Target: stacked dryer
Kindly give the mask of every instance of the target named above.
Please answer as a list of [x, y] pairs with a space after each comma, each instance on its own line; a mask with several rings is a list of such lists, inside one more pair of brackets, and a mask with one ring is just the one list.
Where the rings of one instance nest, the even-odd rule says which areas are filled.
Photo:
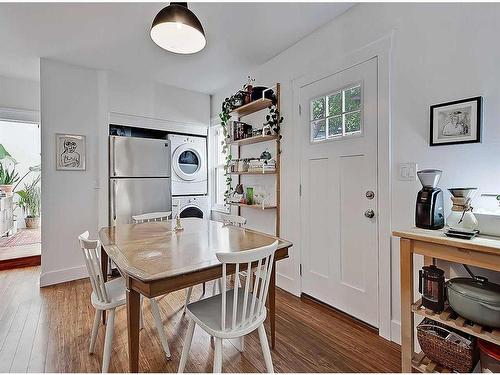
[[180, 217], [189, 217], [210, 218], [210, 207], [208, 195], [208, 172], [207, 141], [205, 137], [185, 135], [169, 134], [168, 138], [170, 141], [172, 153], [171, 166], [172, 164], [172, 211], [174, 216], [180, 213]]

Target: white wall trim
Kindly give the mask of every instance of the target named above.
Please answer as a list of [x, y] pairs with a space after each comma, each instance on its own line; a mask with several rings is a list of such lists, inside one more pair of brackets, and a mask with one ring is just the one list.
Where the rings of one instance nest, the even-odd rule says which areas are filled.
[[184, 122], [153, 118], [135, 115], [113, 112], [109, 112], [109, 120], [110, 124], [123, 125], [128, 126], [145, 128], [176, 132], [196, 135], [207, 136], [209, 124], [204, 123]]
[[33, 123], [40, 124], [40, 111], [12, 108], [0, 107], [0, 119], [5, 121], [18, 122]]
[[401, 345], [401, 325], [400, 321], [395, 320], [391, 320], [391, 341]]
[[290, 293], [300, 298], [301, 292], [300, 288], [297, 288], [297, 281], [292, 278], [283, 274], [276, 272], [276, 285]]
[[79, 266], [75, 267], [42, 273], [40, 276], [40, 287], [42, 287], [80, 279], [87, 278], [88, 274], [86, 266]]
[[[306, 85], [376, 57], [378, 73], [377, 79], [378, 97], [378, 180], [377, 184], [378, 200], [378, 246], [379, 250], [378, 269], [378, 297], [379, 335], [392, 341], [391, 312], [391, 210], [392, 205], [391, 194], [391, 146], [390, 142], [391, 132], [390, 103], [390, 76], [393, 32], [340, 58], [338, 63], [332, 69], [331, 65], [318, 73], [307, 74], [292, 80], [293, 96], [293, 121], [296, 129], [300, 126], [298, 110], [300, 88]], [[295, 149], [300, 150], [302, 146], [300, 137], [296, 137]], [[303, 247], [301, 243], [299, 253], [301, 258]], [[298, 274], [299, 261], [296, 265]]]

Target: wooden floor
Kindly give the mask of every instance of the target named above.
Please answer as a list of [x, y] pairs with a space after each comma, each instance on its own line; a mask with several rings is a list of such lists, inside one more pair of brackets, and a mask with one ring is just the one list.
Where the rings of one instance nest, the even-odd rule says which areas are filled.
[[[0, 272], [0, 372], [100, 372], [105, 327], [100, 328], [95, 355], [88, 355], [89, 336], [94, 312], [89, 300], [91, 288], [87, 279], [39, 289], [39, 266]], [[276, 321], [277, 341], [272, 356], [276, 372], [400, 372], [400, 351], [399, 346], [382, 339], [373, 330], [313, 301], [297, 298], [278, 290], [276, 305], [277, 312]], [[141, 332], [141, 346], [139, 366], [141, 372], [176, 372], [188, 321], [181, 311], [184, 296], [183, 291], [166, 296], [160, 303], [172, 354], [172, 361], [166, 361], [163, 355], [160, 342], [155, 330], [149, 304], [145, 303], [145, 328]], [[247, 336], [245, 352], [240, 354], [232, 343], [225, 340], [223, 352], [223, 372], [264, 372], [265, 368], [259, 344], [258, 336], [255, 332]], [[186, 368], [186, 372], [211, 372], [214, 348], [209, 336], [200, 329], [196, 329], [190, 356]], [[117, 314], [110, 372], [124, 372], [128, 370], [126, 311], [122, 307]], [[192, 295], [199, 298], [202, 288], [195, 288]]]

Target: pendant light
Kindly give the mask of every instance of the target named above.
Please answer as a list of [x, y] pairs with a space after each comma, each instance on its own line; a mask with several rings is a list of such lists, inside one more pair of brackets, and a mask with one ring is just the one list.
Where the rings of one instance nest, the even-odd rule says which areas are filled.
[[206, 40], [203, 28], [200, 22], [194, 13], [188, 9], [187, 3], [178, 3], [172, 2], [170, 5], [162, 9], [156, 16], [152, 24], [150, 35], [153, 41], [162, 48], [169, 51], [180, 54], [192, 54], [200, 51], [206, 46]]

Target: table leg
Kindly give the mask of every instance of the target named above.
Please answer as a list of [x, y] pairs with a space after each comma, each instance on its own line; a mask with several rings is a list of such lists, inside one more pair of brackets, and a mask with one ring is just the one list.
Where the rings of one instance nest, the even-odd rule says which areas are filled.
[[[100, 253], [101, 261], [101, 268], [104, 282], [108, 281], [107, 280], [108, 268], [108, 256], [106, 252], [102, 246], [101, 247], [101, 255]], [[106, 323], [106, 310], [102, 310], [102, 322], [104, 326]]]
[[401, 347], [402, 373], [412, 373], [412, 361], [414, 341], [414, 317], [410, 306], [413, 304], [413, 291], [414, 287], [413, 282], [413, 261], [412, 242], [411, 240], [402, 238], [400, 241], [400, 262], [401, 284], [401, 339], [402, 345]]
[[139, 337], [140, 315], [140, 294], [136, 291], [127, 286], [127, 313], [128, 335], [128, 344], [129, 366], [129, 372], [134, 373], [138, 373], [139, 349]]
[[275, 347], [275, 297], [276, 281], [275, 283], [276, 264], [274, 261], [272, 266], [270, 284], [268, 300], [269, 305], [270, 317], [271, 339], [271, 348], [274, 349]]

